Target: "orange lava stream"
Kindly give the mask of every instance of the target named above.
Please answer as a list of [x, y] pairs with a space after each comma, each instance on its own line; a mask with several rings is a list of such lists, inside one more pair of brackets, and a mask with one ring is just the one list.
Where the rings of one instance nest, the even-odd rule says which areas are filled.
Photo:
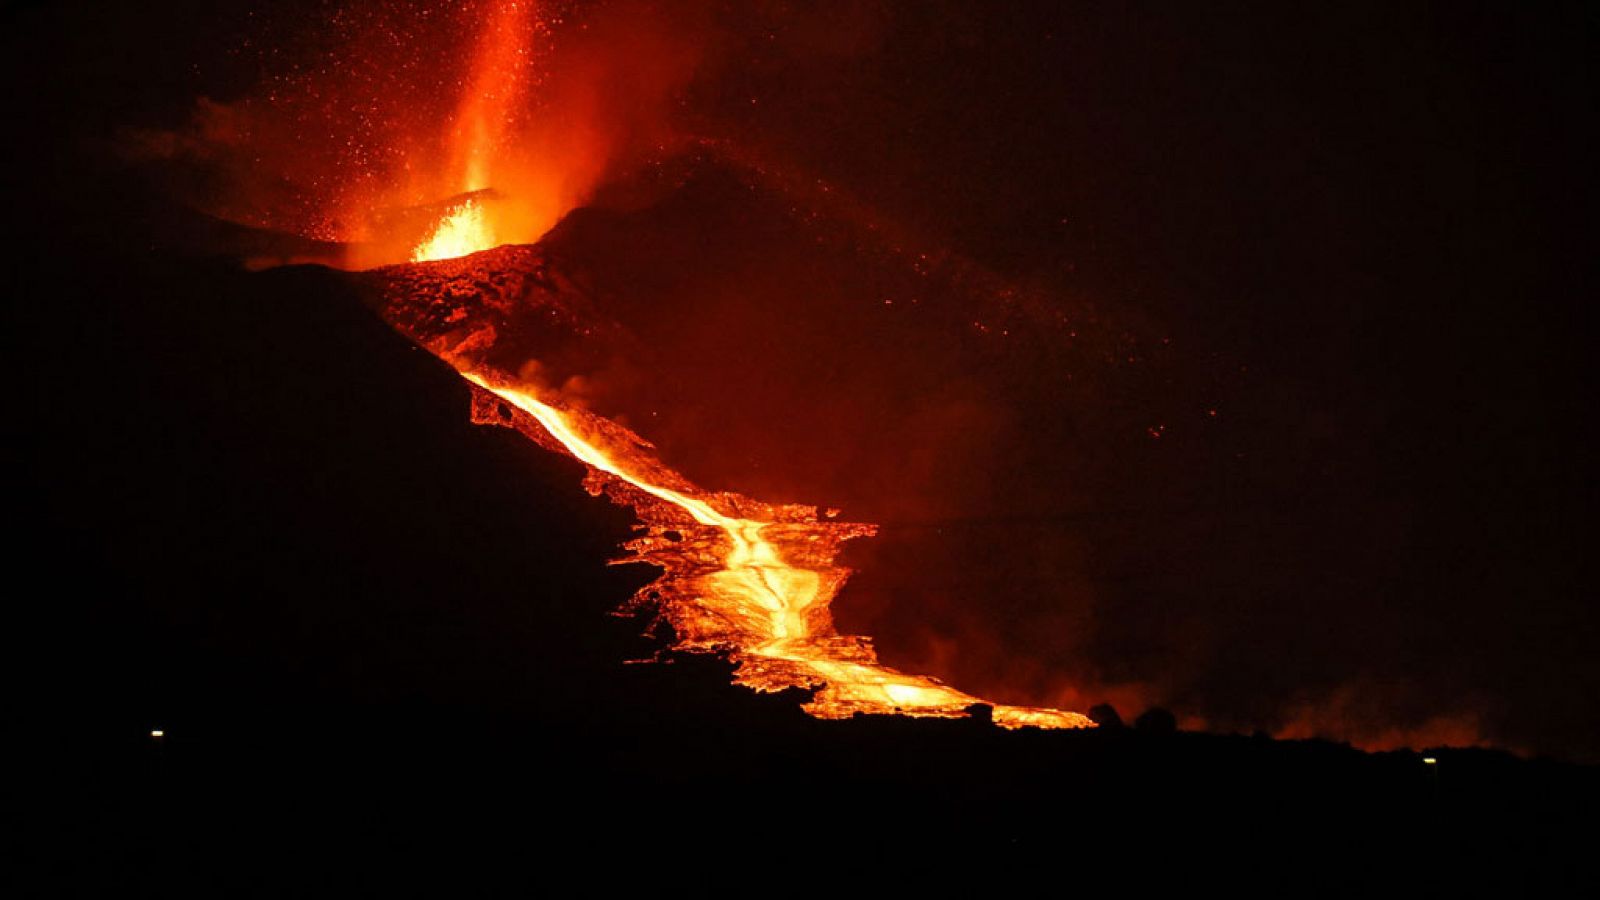
[[[859, 713], [960, 717], [981, 700], [926, 677], [912, 676], [879, 664], [866, 641], [845, 639], [834, 632], [825, 610], [847, 571], [792, 563], [784, 548], [802, 550], [807, 542], [824, 541], [823, 532], [839, 526], [818, 521], [769, 521], [724, 513], [713, 500], [716, 495], [668, 487], [605, 450], [584, 433], [572, 414], [548, 405], [523, 390], [497, 383], [481, 373], [466, 371], [465, 378], [532, 417], [571, 454], [585, 464], [685, 513], [696, 523], [719, 532], [726, 545], [718, 568], [691, 580], [694, 590], [681, 600], [697, 607], [695, 619], [701, 633], [684, 643], [696, 648], [731, 647], [739, 664], [738, 681], [758, 690], [775, 691], [793, 687], [817, 689], [806, 710], [821, 718], [840, 718]], [[995, 704], [992, 720], [1003, 727], [1077, 728], [1093, 726], [1086, 716], [1059, 710]]]

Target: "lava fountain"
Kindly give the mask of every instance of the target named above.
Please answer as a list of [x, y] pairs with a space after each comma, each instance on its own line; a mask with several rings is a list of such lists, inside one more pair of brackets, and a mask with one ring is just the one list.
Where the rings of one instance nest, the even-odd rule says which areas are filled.
[[[650, 459], [633, 461], [585, 436], [585, 418], [542, 401], [522, 389], [493, 383], [482, 373], [467, 371], [464, 377], [536, 421], [564, 450], [590, 467], [593, 491], [614, 483], [634, 489], [615, 495], [632, 505], [650, 529], [650, 535], [628, 543], [635, 556], [621, 560], [656, 563], [667, 573], [637, 596], [636, 603], [654, 603], [674, 626], [681, 649], [729, 651], [738, 664], [738, 682], [765, 692], [801, 686], [816, 691], [806, 710], [821, 718], [838, 718], [860, 713], [960, 716], [982, 701], [928, 678], [909, 675], [879, 664], [868, 639], [837, 634], [827, 608], [850, 572], [833, 562], [844, 540], [874, 533], [874, 525], [826, 521], [816, 508], [796, 505], [775, 507], [735, 495], [704, 492], [664, 471], [665, 477], [647, 475]], [[1065, 711], [1001, 705], [993, 707], [993, 720], [1002, 726], [1083, 727], [1085, 717]], [[595, 433], [631, 438], [615, 425]], [[633, 437], [634, 448], [647, 446]]]
[[481, 34], [473, 58], [472, 71], [447, 140], [450, 158], [448, 167], [465, 199], [445, 217], [411, 255], [414, 262], [454, 258], [498, 244], [496, 224], [484, 199], [475, 195], [489, 190], [496, 164], [504, 161], [508, 136], [524, 103], [530, 68], [528, 61], [533, 54], [532, 39], [541, 20], [535, 17], [532, 2], [503, 2], [492, 11]]
[[468, 199], [439, 223], [429, 237], [420, 244], [412, 254], [412, 262], [423, 262], [460, 257], [484, 248], [494, 246], [493, 231], [480, 202], [475, 199]]

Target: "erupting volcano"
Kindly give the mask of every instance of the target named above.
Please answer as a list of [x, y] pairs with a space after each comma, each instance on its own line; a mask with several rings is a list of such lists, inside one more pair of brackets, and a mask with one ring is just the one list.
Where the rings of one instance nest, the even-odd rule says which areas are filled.
[[647, 533], [627, 543], [623, 561], [659, 565], [664, 574], [634, 596], [632, 607], [656, 610], [675, 632], [677, 650], [727, 652], [737, 664], [737, 681], [762, 692], [799, 688], [815, 692], [806, 709], [820, 718], [838, 718], [860, 713], [960, 717], [981, 709], [1002, 727], [1091, 727], [1083, 715], [1059, 710], [990, 704], [927, 677], [909, 675], [880, 664], [867, 638], [838, 634], [828, 608], [851, 572], [834, 562], [845, 541], [875, 533], [872, 525], [841, 522], [811, 506], [769, 503], [694, 486], [654, 457], [649, 443], [604, 417], [560, 403], [486, 360], [508, 352], [496, 346], [509, 319], [539, 330], [536, 314], [574, 315], [548, 287], [554, 264], [529, 247], [505, 246], [504, 235], [526, 234], [540, 203], [529, 201], [527, 189], [501, 193], [494, 174], [518, 168], [512, 132], [524, 115], [531, 43], [542, 31], [528, 4], [508, 1], [487, 18], [447, 139], [449, 174], [421, 182], [452, 185], [463, 193], [444, 203], [405, 263], [373, 270], [384, 316], [394, 327], [456, 368], [479, 391], [475, 420], [514, 428], [549, 449], [569, 454], [589, 466], [588, 489], [634, 508]]
[[1585, 816], [1600, 799], [1600, 669], [1588, 534], [1593, 366], [1582, 318], [1586, 80], [1584, 13], [1367, 2], [1311, 6], [880, 0], [802, 4], [705, 0], [304, 0], [223, 5], [22, 3], [0, 14], [11, 72], [8, 213], [9, 463], [20, 570], [7, 608], [16, 750], [5, 802], [27, 826], [12, 856], [38, 875], [38, 894], [257, 893], [344, 881], [413, 894], [431, 867], [451, 885], [666, 875], [704, 861], [718, 879], [764, 883], [797, 867], [772, 851], [878, 865], [898, 885], [915, 873], [1032, 888], [1034, 867], [1122, 892], [1240, 858], [1242, 889], [1313, 881], [1323, 890], [1594, 894]]
[[[1332, 737], [1369, 750], [1446, 745], [1532, 746], [1537, 697], [1565, 678], [1529, 674], [1520, 646], [1558, 671], [1590, 656], [1572, 628], [1577, 592], [1560, 540], [1517, 523], [1567, 491], [1530, 474], [1485, 492], [1482, 476], [1533, 466], [1518, 435], [1541, 433], [1547, 385], [1522, 359], [1494, 360], [1515, 339], [1546, 351], [1539, 321], [1504, 327], [1502, 301], [1545, 267], [1512, 262], [1452, 336], [1453, 302], [1425, 310], [1415, 298], [1481, 290], [1449, 248], [1459, 222], [1483, 221], [1472, 259], [1497, 239], [1532, 260], [1545, 251], [1496, 230], [1522, 202], [1466, 204], [1442, 232], [1433, 226], [1448, 180], [1483, 161], [1431, 114], [1451, 103], [1345, 108], [1346, 97], [1388, 96], [1411, 39], [1347, 72], [1294, 49], [1366, 46], [1360, 15], [1322, 30], [1268, 17], [1242, 31], [1203, 11], [1106, 15], [1070, 4], [1028, 4], [999, 14], [958, 2], [801, 6], [622, 0], [350, 0], [244, 12], [192, 35], [181, 70], [125, 97], [111, 89], [81, 137], [64, 106], [38, 104], [98, 158], [106, 188], [62, 170], [67, 229], [231, 264], [273, 286], [304, 277], [358, 311], [473, 406], [454, 396], [437, 408], [473, 442], [533, 441], [624, 510], [576, 496], [577, 514], [518, 501], [513, 521], [557, 539], [595, 538], [576, 594], [525, 577], [528, 615], [542, 602], [597, 619], [592, 648], [613, 639], [603, 609], [655, 613], [661, 647], [732, 659], [736, 680], [759, 691], [807, 693], [813, 715], [989, 716], [1001, 726], [1063, 727], [1148, 712], [1185, 730]], [[1458, 616], [1454, 597], [1475, 597], [1483, 610], [1533, 594], [1550, 599], [1549, 631], [1507, 645], [1493, 615]], [[1423, 233], [1442, 241], [1407, 271], [1393, 251]], [[648, 657], [632, 632], [586, 660]], [[1459, 433], [1480, 424], [1507, 440], [1499, 456]], [[442, 615], [456, 600], [435, 585], [416, 603]], [[434, 424], [394, 444], [413, 448], [450, 431]], [[676, 677], [666, 668], [633, 665], [617, 678]], [[131, 31], [174, 32], [172, 16], [132, 23]], [[508, 496], [539, 482], [496, 473]], [[1422, 160], [1440, 147], [1462, 148], [1448, 166]], [[479, 614], [504, 594], [472, 588]], [[1431, 34], [1441, 23], [1411, 22], [1394, 34]], [[94, 198], [130, 191], [125, 211]], [[1453, 89], [1479, 96], [1466, 67]], [[538, 635], [510, 642], [537, 654]]]

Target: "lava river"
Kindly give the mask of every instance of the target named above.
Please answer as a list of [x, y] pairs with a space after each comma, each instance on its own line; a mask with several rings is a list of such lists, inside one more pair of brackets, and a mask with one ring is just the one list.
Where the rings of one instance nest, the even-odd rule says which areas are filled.
[[851, 572], [835, 562], [846, 540], [875, 534], [875, 525], [835, 521], [833, 512], [797, 504], [770, 504], [732, 493], [700, 489], [660, 462], [649, 444], [622, 426], [512, 377], [503, 337], [564, 330], [585, 335], [598, 326], [579, 291], [561, 280], [537, 247], [511, 246], [454, 259], [390, 266], [362, 275], [377, 288], [379, 310], [392, 325], [457, 369], [474, 387], [474, 421], [514, 428], [547, 449], [571, 455], [589, 467], [586, 488], [632, 508], [641, 521], [641, 534], [626, 543], [621, 563], [644, 562], [661, 568], [662, 575], [636, 593], [629, 606], [653, 611], [672, 625], [678, 650], [727, 653], [736, 664], [737, 682], [766, 693], [799, 687], [812, 693], [806, 711], [821, 718], [844, 718], [858, 713], [964, 717], [975, 704], [991, 705], [993, 722], [1005, 727], [1073, 728], [1093, 726], [1085, 716], [1061, 710], [989, 704], [928, 677], [907, 674], [881, 664], [867, 637], [842, 635], [835, 628], [828, 608]]

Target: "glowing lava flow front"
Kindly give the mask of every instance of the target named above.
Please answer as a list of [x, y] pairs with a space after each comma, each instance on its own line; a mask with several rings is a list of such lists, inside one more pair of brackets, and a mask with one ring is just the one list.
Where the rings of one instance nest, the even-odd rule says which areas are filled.
[[[838, 635], [826, 608], [850, 572], [831, 564], [842, 540], [874, 533], [872, 526], [822, 521], [813, 507], [767, 505], [734, 495], [701, 492], [651, 459], [621, 460], [618, 455], [638, 456], [645, 445], [623, 429], [582, 411], [563, 411], [479, 372], [463, 371], [467, 379], [533, 419], [558, 445], [591, 468], [654, 499], [621, 497], [638, 511], [653, 534], [629, 543], [636, 556], [625, 561], [653, 562], [667, 573], [640, 596], [656, 604], [678, 632], [680, 648], [729, 650], [738, 664], [738, 682], [764, 692], [802, 687], [816, 690], [806, 710], [821, 718], [842, 718], [858, 713], [959, 717], [981, 701], [929, 678], [908, 675], [879, 664], [867, 639]], [[1061, 710], [995, 705], [992, 720], [1004, 727], [1074, 728], [1093, 725], [1085, 716]], [[706, 532], [694, 537], [686, 519]], [[760, 517], [738, 514], [746, 509], [766, 512]], [[600, 443], [616, 444], [617, 450], [602, 449]]]

